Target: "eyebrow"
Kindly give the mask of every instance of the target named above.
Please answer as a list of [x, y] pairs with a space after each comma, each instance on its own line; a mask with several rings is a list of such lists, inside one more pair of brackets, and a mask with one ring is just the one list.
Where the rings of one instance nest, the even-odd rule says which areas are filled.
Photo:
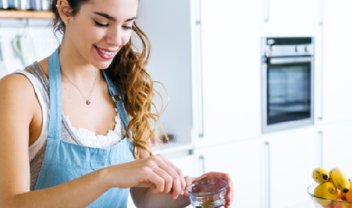
[[[116, 18], [113, 17], [105, 13], [99, 12], [92, 12], [95, 14], [106, 18], [110, 20], [116, 21]], [[132, 17], [127, 19], [126, 18], [125, 22], [128, 22], [133, 20], [137, 18], [136, 17]]]

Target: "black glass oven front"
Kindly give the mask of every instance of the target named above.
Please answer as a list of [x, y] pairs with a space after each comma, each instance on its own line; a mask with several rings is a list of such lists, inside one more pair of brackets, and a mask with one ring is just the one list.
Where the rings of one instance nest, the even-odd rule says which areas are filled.
[[265, 41], [263, 61], [263, 90], [262, 109], [263, 113], [262, 126], [264, 132], [278, 129], [282, 129], [309, 124], [313, 122], [313, 61], [312, 38], [267, 38]]

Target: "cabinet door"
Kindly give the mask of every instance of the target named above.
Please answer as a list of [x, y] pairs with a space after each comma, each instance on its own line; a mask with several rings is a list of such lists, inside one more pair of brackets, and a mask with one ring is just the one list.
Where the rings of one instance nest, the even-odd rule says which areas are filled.
[[263, 19], [266, 25], [273, 29], [285, 29], [294, 30], [307, 29], [318, 26], [320, 19], [321, 21], [322, 0], [263, 0], [263, 9], [264, 13], [263, 15]]
[[203, 94], [202, 103], [203, 111], [204, 137], [213, 140], [246, 138], [258, 136], [260, 132], [260, 42], [259, 31], [260, 17], [257, 15], [261, 8], [256, 4], [257, 0], [238, 1], [226, 0], [205, 0], [201, 2], [201, 36], [202, 74], [202, 90]]
[[344, 0], [326, 0], [325, 2], [324, 37], [324, 46], [323, 61], [324, 71], [323, 75], [324, 79], [323, 86], [323, 119], [326, 121], [331, 121], [335, 120], [348, 119], [352, 118], [352, 99], [351, 92], [352, 86], [351, 77], [352, 77], [350, 48], [352, 47], [352, 28], [349, 27], [352, 16], [351, 10], [352, 8], [352, 1]]
[[196, 154], [199, 161], [198, 165], [200, 168], [199, 175], [204, 172], [217, 171], [225, 172], [229, 173], [233, 181], [234, 191], [234, 202], [232, 207], [244, 207], [259, 208], [263, 207], [264, 195], [264, 172], [263, 143], [258, 140], [248, 140], [250, 141], [239, 142], [228, 144], [199, 149]]
[[324, 125], [322, 128], [323, 148], [323, 165], [326, 169], [330, 169], [336, 167], [341, 168], [345, 173], [348, 178], [352, 178], [352, 156], [351, 158], [352, 150], [351, 151], [352, 143], [352, 120], [348, 120], [350, 121], [338, 122], [332, 124]]
[[317, 132], [312, 128], [303, 129], [293, 130], [263, 136], [267, 141], [267, 147], [269, 159], [268, 179], [269, 197], [269, 208], [282, 208], [305, 207], [312, 206], [312, 203], [306, 190], [309, 185], [313, 183], [313, 179], [311, 177], [311, 173], [314, 168], [320, 165], [321, 144]]

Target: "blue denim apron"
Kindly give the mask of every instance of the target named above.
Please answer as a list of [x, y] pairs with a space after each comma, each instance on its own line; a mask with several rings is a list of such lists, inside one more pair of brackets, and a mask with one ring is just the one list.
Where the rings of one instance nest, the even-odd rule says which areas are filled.
[[[96, 148], [88, 147], [66, 142], [61, 138], [62, 112], [60, 66], [58, 49], [49, 57], [49, 82], [50, 100], [49, 129], [44, 158], [42, 164], [35, 188], [36, 189], [41, 189], [55, 186], [82, 176], [94, 171], [108, 166], [134, 161], [133, 146], [129, 139], [124, 138], [118, 143], [108, 148]], [[129, 193], [129, 189], [111, 188], [88, 206], [91, 208], [97, 208], [108, 207], [123, 208], [127, 207], [127, 198]], [[104, 77], [109, 87], [109, 92], [113, 99], [120, 117], [125, 128], [128, 122], [127, 114], [122, 100], [117, 88], [109, 78], [105, 72], [103, 72]]]

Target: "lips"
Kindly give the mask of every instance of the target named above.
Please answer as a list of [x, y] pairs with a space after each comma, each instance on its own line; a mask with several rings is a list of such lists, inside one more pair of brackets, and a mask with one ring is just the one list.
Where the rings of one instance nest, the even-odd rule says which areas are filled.
[[100, 57], [105, 60], [109, 60], [113, 59], [117, 52], [117, 50], [112, 50], [108, 49], [100, 48], [96, 46], [95, 47], [97, 52]]

